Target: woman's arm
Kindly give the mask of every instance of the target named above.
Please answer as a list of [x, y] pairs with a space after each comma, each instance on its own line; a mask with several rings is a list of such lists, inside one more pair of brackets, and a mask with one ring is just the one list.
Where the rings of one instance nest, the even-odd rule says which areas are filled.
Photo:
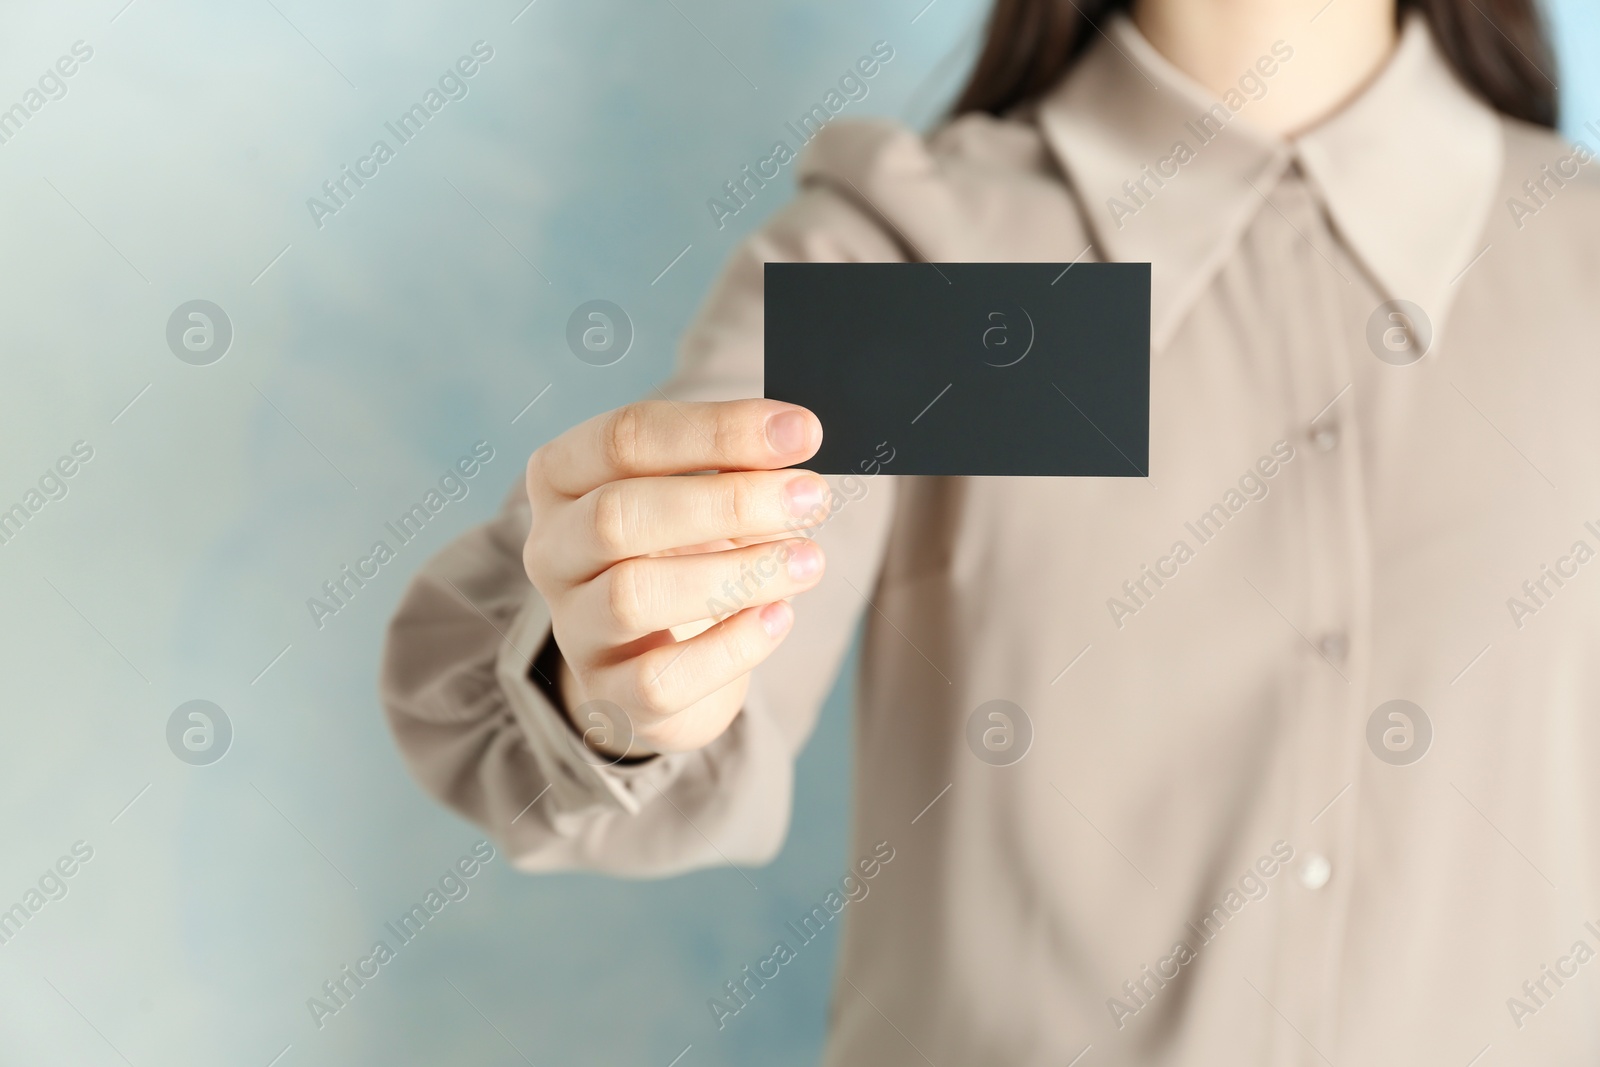
[[[721, 625], [748, 618], [741, 654], [761, 661], [748, 671], [707, 644], [711, 631], [675, 647], [647, 639], [636, 653], [610, 607], [618, 601], [597, 584], [617, 562], [581, 539], [583, 498], [631, 471], [615, 471], [578, 428], [568, 433], [571, 456], [546, 446], [544, 461], [559, 460], [561, 500], [539, 497], [549, 486], [517, 487], [495, 520], [465, 533], [426, 564], [411, 584], [389, 628], [381, 695], [407, 764], [427, 791], [487, 830], [523, 870], [582, 868], [634, 875], [665, 874], [723, 862], [764, 862], [780, 848], [788, 823], [793, 759], [809, 734], [876, 579], [894, 498], [891, 478], [832, 479], [835, 507], [814, 535], [828, 562], [822, 579], [793, 602], [793, 626], [763, 650], [758, 606], [748, 607]], [[820, 188], [807, 191], [736, 252], [681, 346], [679, 369], [653, 405], [653, 434], [673, 434], [685, 470], [719, 466], [700, 457], [721, 406], [701, 403], [760, 396], [762, 376], [762, 263], [769, 261], [891, 261], [902, 257], [877, 225], [835, 193]], [[553, 616], [556, 641], [573, 647], [567, 702], [596, 699], [632, 706], [636, 753], [661, 752], [641, 762], [613, 763], [618, 747], [600, 735], [586, 746], [550, 697], [562, 678], [530, 678], [530, 666], [551, 637]], [[703, 648], [700, 689], [733, 687], [739, 698], [730, 706], [699, 707], [695, 676], [642, 709], [633, 698], [640, 680], [681, 666]], [[703, 561], [654, 573], [685, 584], [706, 583], [703, 600], [734, 607]], [[773, 496], [796, 472], [762, 469], [748, 479]], [[658, 479], [646, 456], [646, 480], [704, 492], [717, 477]], [[759, 449], [760, 440], [735, 420], [722, 448]], [[684, 594], [676, 591], [646, 611], [683, 611]], [[632, 619], [634, 626], [659, 624], [664, 616]], [[683, 556], [647, 561], [682, 566]], [[665, 512], [693, 513], [669, 503]]]

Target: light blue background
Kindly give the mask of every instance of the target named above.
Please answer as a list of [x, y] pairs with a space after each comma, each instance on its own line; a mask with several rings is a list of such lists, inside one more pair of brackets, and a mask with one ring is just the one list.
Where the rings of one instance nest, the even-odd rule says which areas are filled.
[[[383, 627], [410, 573], [452, 534], [489, 515], [533, 448], [577, 420], [635, 397], [669, 371], [673, 344], [732, 244], [791, 192], [774, 186], [719, 232], [704, 203], [880, 39], [897, 52], [850, 115], [887, 114], [925, 127], [944, 106], [969, 61], [984, 5], [968, 0], [737, 4], [720, 0], [496, 1], [462, 12], [444, 4], [108, 1], [88, 5], [10, 4], [0, 16], [0, 108], [80, 38], [95, 55], [0, 153], [0, 508], [10, 507], [77, 440], [96, 455], [0, 554], [1, 802], [0, 909], [16, 900], [79, 839], [95, 856], [0, 954], [0, 1062], [177, 1064], [561, 1063], [666, 1064], [692, 1043], [682, 1064], [812, 1064], [821, 1043], [835, 935], [811, 945], [753, 1005], [718, 1034], [704, 1002], [823, 894], [847, 861], [848, 711], [839, 689], [800, 765], [793, 832], [777, 862], [744, 875], [723, 869], [655, 883], [514, 875], [502, 857], [319, 1032], [304, 1004], [341, 965], [351, 963], [481, 835], [424, 797], [403, 770], [373, 692]], [[465, 501], [454, 503], [319, 632], [304, 604], [480, 438], [497, 450]], [[319, 231], [304, 204], [480, 38], [496, 51], [469, 87]], [[1570, 0], [1559, 9], [1571, 117], [1600, 120], [1600, 17], [1591, 0]], [[596, 296], [624, 305], [638, 330], [631, 355], [605, 370], [575, 361], [562, 341], [570, 310]], [[220, 303], [237, 331], [227, 358], [203, 369], [173, 359], [163, 336], [171, 310], [194, 297]], [[224, 706], [237, 734], [222, 762], [196, 769], [174, 759], [163, 736], [172, 709], [196, 697]]]

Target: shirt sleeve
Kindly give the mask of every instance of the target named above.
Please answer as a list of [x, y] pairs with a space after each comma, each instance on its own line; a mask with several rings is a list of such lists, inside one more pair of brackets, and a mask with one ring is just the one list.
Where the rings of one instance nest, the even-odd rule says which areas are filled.
[[[529, 523], [528, 505], [519, 483], [494, 519], [461, 535], [429, 560], [410, 583], [388, 629], [379, 691], [406, 765], [426, 791], [488, 832], [518, 868], [528, 871], [580, 869], [644, 877], [730, 863], [764, 864], [781, 848], [790, 816], [793, 764], [831, 687], [878, 573], [893, 509], [894, 478], [881, 474], [834, 478], [834, 513], [815, 535], [829, 562], [819, 586], [794, 601], [797, 620], [781, 647], [754, 673], [745, 707], [722, 736], [703, 749], [626, 765], [601, 766], [529, 675], [530, 665], [550, 634], [549, 609], [524, 575], [521, 553]], [[896, 261], [905, 257], [869, 213], [829, 187], [812, 185], [737, 249], [680, 346], [677, 370], [661, 392], [674, 400], [723, 400], [762, 395], [763, 263], [775, 261]]]

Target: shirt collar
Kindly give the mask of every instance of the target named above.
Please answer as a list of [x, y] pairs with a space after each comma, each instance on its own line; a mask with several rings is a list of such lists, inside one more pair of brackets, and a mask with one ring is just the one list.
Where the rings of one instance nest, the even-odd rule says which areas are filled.
[[1342, 238], [1386, 299], [1406, 299], [1422, 307], [1439, 330], [1454, 294], [1454, 281], [1475, 258], [1500, 177], [1503, 133], [1497, 115], [1462, 86], [1439, 53], [1423, 17], [1413, 14], [1406, 21], [1396, 50], [1374, 80], [1334, 116], [1290, 141], [1250, 127], [1248, 102], [1233, 113], [1160, 54], [1124, 15], [1117, 15], [1064, 81], [1040, 102], [1039, 124], [1081, 198], [1101, 259], [1152, 262], [1152, 342], [1162, 348], [1258, 213], [1269, 209], [1265, 198], [1292, 165], [1298, 164]]

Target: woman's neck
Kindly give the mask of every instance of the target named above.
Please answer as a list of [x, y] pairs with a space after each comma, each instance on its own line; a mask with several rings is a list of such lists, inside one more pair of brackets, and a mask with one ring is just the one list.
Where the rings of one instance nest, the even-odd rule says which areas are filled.
[[1252, 101], [1244, 118], [1254, 127], [1286, 137], [1315, 125], [1359, 92], [1385, 64], [1396, 43], [1396, 0], [1134, 0], [1132, 15], [1137, 28], [1170, 62], [1219, 97], [1263, 57], [1271, 57], [1273, 43], [1280, 40], [1293, 49], [1293, 59], [1279, 67], [1262, 98]]

